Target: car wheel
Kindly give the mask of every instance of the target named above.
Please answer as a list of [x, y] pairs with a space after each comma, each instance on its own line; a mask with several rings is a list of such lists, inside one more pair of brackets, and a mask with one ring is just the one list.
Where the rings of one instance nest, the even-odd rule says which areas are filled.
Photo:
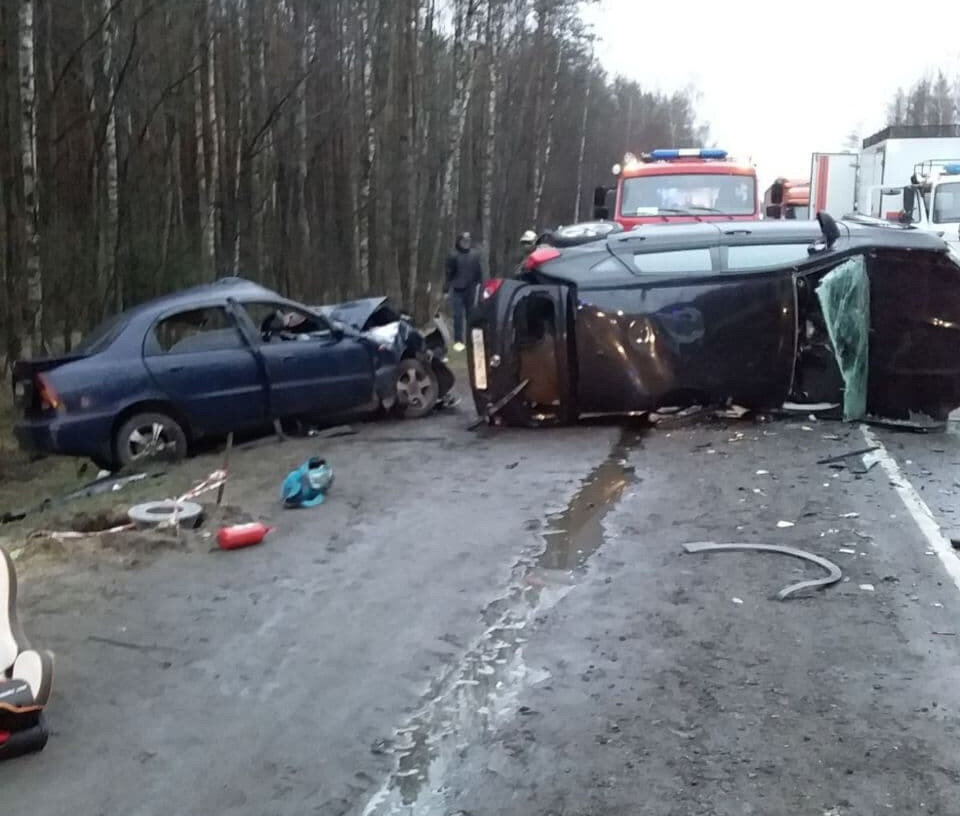
[[420, 418], [430, 413], [436, 406], [439, 396], [439, 384], [435, 375], [426, 364], [415, 358], [408, 358], [401, 361], [397, 381], [397, 398], [399, 411], [405, 418]]
[[117, 461], [123, 468], [148, 461], [160, 459], [174, 461], [181, 459], [186, 455], [187, 447], [186, 435], [180, 425], [168, 415], [152, 412], [134, 415], [121, 425], [115, 437], [115, 449]]

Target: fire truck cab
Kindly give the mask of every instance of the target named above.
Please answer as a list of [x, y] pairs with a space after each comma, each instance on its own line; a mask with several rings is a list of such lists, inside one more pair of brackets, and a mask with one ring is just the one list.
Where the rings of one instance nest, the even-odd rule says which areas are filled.
[[707, 221], [759, 220], [756, 172], [754, 166], [729, 160], [726, 150], [699, 149], [657, 149], [638, 158], [628, 153], [622, 165], [615, 165], [612, 172], [618, 179], [616, 188], [596, 187], [594, 199], [594, 219], [607, 221], [610, 217], [608, 202], [615, 191], [613, 219], [629, 230], [642, 224], [687, 223]]

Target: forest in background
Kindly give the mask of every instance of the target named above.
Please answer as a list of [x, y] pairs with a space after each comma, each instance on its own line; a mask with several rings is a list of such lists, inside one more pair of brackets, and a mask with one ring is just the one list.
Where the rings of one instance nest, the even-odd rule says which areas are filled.
[[590, 217], [593, 187], [610, 180], [610, 166], [628, 150], [697, 145], [705, 139], [692, 92], [661, 94], [603, 72], [577, 0], [0, 0], [0, 283], [1, 359], [6, 365], [22, 354], [66, 348], [102, 317], [158, 294], [235, 273], [315, 304], [382, 292], [422, 314], [436, 293], [444, 259], [460, 229], [472, 232], [492, 273], [502, 270], [522, 231]]
[[960, 106], [960, 79], [951, 79], [941, 70], [934, 76], [926, 76], [918, 80], [911, 86], [898, 88], [888, 106], [887, 117], [887, 125], [957, 125]]

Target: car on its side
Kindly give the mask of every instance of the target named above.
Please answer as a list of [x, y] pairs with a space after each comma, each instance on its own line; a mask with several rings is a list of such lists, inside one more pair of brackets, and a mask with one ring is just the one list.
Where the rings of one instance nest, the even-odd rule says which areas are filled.
[[[943, 241], [927, 232], [850, 217], [837, 221], [822, 213], [817, 220], [646, 226], [567, 249], [544, 245], [532, 252], [519, 279], [486, 281], [469, 322], [468, 357], [472, 389], [478, 413], [492, 421], [521, 425], [572, 421], [591, 415], [626, 415], [694, 405], [738, 405], [758, 410], [777, 409], [786, 402], [843, 404], [845, 417], [881, 417], [901, 421], [920, 413], [941, 423], [960, 403], [960, 266]], [[831, 279], [829, 299], [823, 280], [836, 271]]]
[[[15, 362], [13, 381], [15, 402], [23, 416], [14, 429], [21, 447], [37, 452], [84, 456], [111, 470], [154, 456], [179, 458], [199, 439], [267, 425], [286, 418], [332, 418], [385, 408], [420, 416], [431, 410], [452, 386], [452, 375], [441, 384], [434, 370], [433, 353], [421, 343], [392, 344], [325, 317], [321, 312], [290, 300], [255, 283], [238, 278], [228, 278], [158, 298], [111, 317], [63, 357]], [[418, 401], [398, 400], [398, 379], [414, 382]]]

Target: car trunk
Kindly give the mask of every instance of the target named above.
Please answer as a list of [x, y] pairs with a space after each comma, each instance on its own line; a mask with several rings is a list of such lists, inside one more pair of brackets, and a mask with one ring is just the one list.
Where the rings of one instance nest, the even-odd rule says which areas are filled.
[[41, 375], [67, 363], [84, 358], [84, 354], [69, 354], [64, 356], [44, 358], [33, 360], [22, 360], [14, 362], [12, 382], [14, 405], [26, 417], [36, 416], [44, 412], [50, 406], [44, 406], [43, 401], [44, 379]]

